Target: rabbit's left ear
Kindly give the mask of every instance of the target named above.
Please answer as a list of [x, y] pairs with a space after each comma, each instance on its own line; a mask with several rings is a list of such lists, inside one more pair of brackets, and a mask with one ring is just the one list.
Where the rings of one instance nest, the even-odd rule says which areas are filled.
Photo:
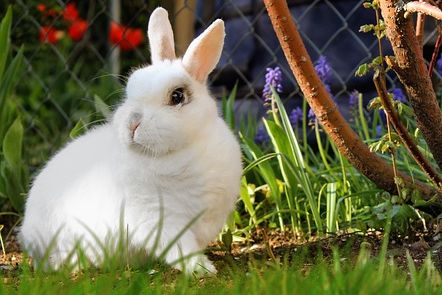
[[221, 19], [217, 19], [200, 35], [190, 44], [182, 60], [183, 65], [190, 75], [200, 82], [204, 82], [212, 70], [214, 69], [220, 58], [223, 47], [225, 34], [224, 23]]
[[159, 7], [153, 11], [150, 17], [148, 27], [148, 35], [150, 47], [152, 65], [160, 61], [167, 59], [172, 60], [176, 58], [174, 46], [174, 41], [172, 28], [168, 18], [168, 12], [163, 8]]

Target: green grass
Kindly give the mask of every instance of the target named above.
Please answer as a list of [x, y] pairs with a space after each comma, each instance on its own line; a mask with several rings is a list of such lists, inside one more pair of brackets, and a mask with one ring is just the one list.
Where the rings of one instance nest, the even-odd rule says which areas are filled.
[[409, 265], [402, 269], [389, 260], [381, 261], [376, 258], [369, 258], [368, 251], [361, 251], [358, 257], [352, 262], [342, 258], [335, 251], [333, 259], [319, 258], [313, 263], [307, 263], [306, 256], [301, 255], [291, 263], [270, 263], [256, 262], [244, 267], [234, 266], [229, 267], [225, 265], [217, 276], [196, 279], [186, 277], [160, 265], [151, 269], [140, 269], [136, 270], [124, 269], [115, 269], [108, 272], [101, 272], [97, 270], [91, 270], [75, 275], [62, 271], [50, 274], [32, 272], [26, 267], [14, 274], [1, 276], [0, 294], [112, 294], [273, 294], [426, 294], [442, 294], [440, 275], [428, 258], [417, 271], [411, 258], [408, 259]]

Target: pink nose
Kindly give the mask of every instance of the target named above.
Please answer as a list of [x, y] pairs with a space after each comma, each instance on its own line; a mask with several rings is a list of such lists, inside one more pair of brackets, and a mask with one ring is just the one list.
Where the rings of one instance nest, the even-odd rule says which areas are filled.
[[132, 122], [129, 126], [129, 130], [131, 131], [131, 135], [132, 139], [134, 138], [134, 134], [137, 128], [138, 128], [140, 124], [139, 120], [138, 122], [136, 121], [134, 122]]

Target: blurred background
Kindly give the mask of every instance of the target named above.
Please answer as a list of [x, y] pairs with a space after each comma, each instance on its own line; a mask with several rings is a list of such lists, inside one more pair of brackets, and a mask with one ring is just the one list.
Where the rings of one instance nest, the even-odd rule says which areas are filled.
[[[156, 6], [163, 6], [168, 10], [175, 33], [177, 54], [182, 54], [192, 39], [216, 18], [222, 18], [226, 24], [226, 41], [221, 61], [211, 76], [210, 81], [214, 95], [219, 98], [228, 94], [237, 83], [238, 89], [235, 107], [239, 114], [249, 114], [257, 120], [263, 115], [262, 96], [266, 68], [279, 66], [282, 71], [282, 85], [281, 94], [289, 110], [301, 105], [303, 100], [279, 46], [261, 1], [253, 0], [174, 0], [162, 1], [80, 0], [74, 1], [28, 0], [0, 1], [0, 10], [3, 14], [9, 4], [13, 4], [12, 46], [15, 52], [23, 45], [25, 69], [21, 75], [16, 95], [26, 101], [17, 105], [22, 108], [27, 132], [35, 136], [28, 137], [33, 148], [29, 151], [32, 164], [37, 167], [66, 140], [69, 133], [80, 121], [86, 126], [104, 120], [99, 111], [101, 102], [113, 106], [121, 99], [126, 78], [132, 68], [149, 62], [149, 51], [145, 33], [149, 15]], [[374, 95], [370, 76], [355, 77], [354, 73], [360, 64], [367, 62], [377, 55], [377, 42], [371, 33], [359, 33], [360, 25], [375, 23], [374, 11], [362, 8], [363, 0], [335, 0], [331, 1], [289, 0], [289, 5], [313, 61], [317, 61], [320, 56], [324, 56], [330, 65], [331, 73], [328, 83], [332, 95], [345, 113], [350, 94], [354, 89], [364, 94], [364, 100], [368, 102]], [[434, 44], [435, 34], [431, 20], [427, 20], [425, 43], [426, 56], [430, 55]], [[390, 87], [398, 87], [394, 80], [389, 80]], [[386, 44], [385, 49], [387, 55], [389, 50]]]

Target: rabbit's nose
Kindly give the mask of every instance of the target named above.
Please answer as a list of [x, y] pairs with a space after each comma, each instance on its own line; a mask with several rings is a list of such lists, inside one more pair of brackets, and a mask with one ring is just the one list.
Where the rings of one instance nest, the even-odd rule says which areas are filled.
[[139, 127], [140, 123], [139, 121], [134, 121], [130, 123], [129, 128], [132, 134], [133, 134], [138, 127]]
[[131, 133], [131, 137], [133, 138], [136, 130], [139, 126], [141, 122], [141, 115], [137, 113], [133, 113], [131, 117], [129, 123], [129, 129]]

